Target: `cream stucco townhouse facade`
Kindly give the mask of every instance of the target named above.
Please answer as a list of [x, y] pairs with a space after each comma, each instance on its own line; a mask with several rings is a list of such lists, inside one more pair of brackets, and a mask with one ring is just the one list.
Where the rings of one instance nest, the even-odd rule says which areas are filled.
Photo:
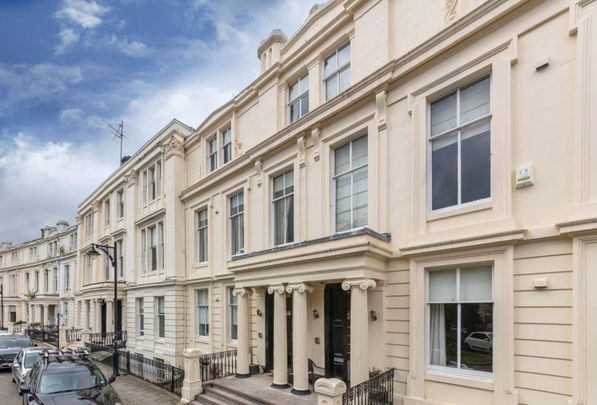
[[74, 292], [77, 269], [77, 227], [61, 219], [55, 226], [46, 226], [42, 228], [40, 238], [14, 245], [8, 241], [0, 243], [0, 283], [3, 287], [4, 325], [8, 326], [18, 322], [36, 323], [46, 325], [55, 325], [59, 322], [70, 327], [74, 327]]
[[[395, 402], [407, 404], [597, 404], [597, 346], [597, 300], [591, 292], [597, 260], [597, 126], [594, 102], [597, 98], [597, 2], [592, 0], [451, 0], [436, 2], [413, 0], [334, 0], [315, 6], [299, 30], [290, 39], [277, 29], [259, 45], [260, 74], [248, 87], [193, 129], [174, 119], [82, 202], [78, 209], [79, 259], [74, 308], [76, 326], [93, 331], [128, 330], [128, 350], [182, 366], [183, 350], [194, 348], [206, 353], [236, 350], [238, 377], [248, 377], [255, 364], [271, 373], [274, 386], [291, 384], [296, 394], [309, 392], [309, 367], [315, 363], [320, 374], [345, 380], [351, 387], [366, 380], [374, 369], [395, 368]], [[114, 244], [119, 244], [119, 303], [114, 314], [111, 272], [104, 256], [92, 259], [85, 254], [91, 243]]]

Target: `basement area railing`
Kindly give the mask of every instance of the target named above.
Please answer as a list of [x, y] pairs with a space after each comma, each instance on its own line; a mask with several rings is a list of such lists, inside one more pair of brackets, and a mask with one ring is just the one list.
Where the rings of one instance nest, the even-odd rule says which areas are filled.
[[343, 394], [342, 405], [389, 405], [393, 404], [393, 382], [395, 371], [394, 367], [384, 372], [377, 376], [373, 377], [368, 380], [347, 389], [347, 391]]
[[221, 378], [235, 374], [237, 369], [237, 354], [236, 350], [205, 354], [200, 356], [199, 359], [200, 375], [201, 381], [209, 381]]

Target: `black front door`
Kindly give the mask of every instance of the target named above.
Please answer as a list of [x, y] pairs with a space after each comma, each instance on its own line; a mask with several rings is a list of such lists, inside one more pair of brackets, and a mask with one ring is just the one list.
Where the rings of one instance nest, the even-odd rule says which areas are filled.
[[[266, 346], [266, 363], [265, 368], [267, 372], [273, 370], [274, 337], [274, 298], [273, 294], [266, 294], [265, 311], [266, 323], [265, 328], [266, 340], [265, 338]], [[287, 338], [288, 368], [290, 373], [292, 366], [292, 302], [292, 298], [288, 296], [286, 305], [287, 307]]]
[[325, 366], [327, 378], [339, 378], [348, 383], [349, 379], [350, 349], [350, 317], [349, 310], [350, 306], [349, 295], [347, 291], [342, 290], [341, 284], [327, 284], [325, 290], [325, 340], [326, 344], [325, 351]]

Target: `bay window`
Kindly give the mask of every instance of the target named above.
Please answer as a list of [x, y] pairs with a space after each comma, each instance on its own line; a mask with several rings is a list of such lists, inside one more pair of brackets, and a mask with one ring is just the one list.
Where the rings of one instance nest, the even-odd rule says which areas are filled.
[[362, 136], [335, 150], [334, 155], [334, 175], [333, 179], [334, 183], [335, 201], [335, 228], [336, 232], [340, 232], [367, 225], [368, 211], [368, 136]]
[[493, 372], [493, 272], [491, 266], [482, 266], [428, 271], [428, 297], [429, 365], [430, 369], [451, 371], [466, 374], [488, 375]]
[[491, 181], [490, 114], [490, 79], [488, 77], [459, 89], [430, 104], [431, 189], [431, 209], [436, 210], [490, 198]]

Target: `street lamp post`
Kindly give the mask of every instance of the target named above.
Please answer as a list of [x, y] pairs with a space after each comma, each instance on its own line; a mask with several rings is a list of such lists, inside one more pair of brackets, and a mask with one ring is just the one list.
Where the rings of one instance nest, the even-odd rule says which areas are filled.
[[4, 330], [4, 313], [3, 294], [3, 284], [0, 284], [0, 299], [1, 317], [1, 321], [0, 330]]
[[114, 306], [113, 310], [114, 318], [113, 353], [112, 363], [113, 369], [112, 377], [116, 377], [119, 376], [119, 371], [118, 362], [119, 358], [118, 351], [118, 342], [120, 338], [120, 332], [116, 330], [119, 320], [117, 309], [117, 245], [115, 241], [113, 246], [97, 244], [92, 243], [87, 252], [86, 252], [88, 256], [99, 256], [98, 250], [107, 256], [111, 263], [113, 268], [114, 280]]

